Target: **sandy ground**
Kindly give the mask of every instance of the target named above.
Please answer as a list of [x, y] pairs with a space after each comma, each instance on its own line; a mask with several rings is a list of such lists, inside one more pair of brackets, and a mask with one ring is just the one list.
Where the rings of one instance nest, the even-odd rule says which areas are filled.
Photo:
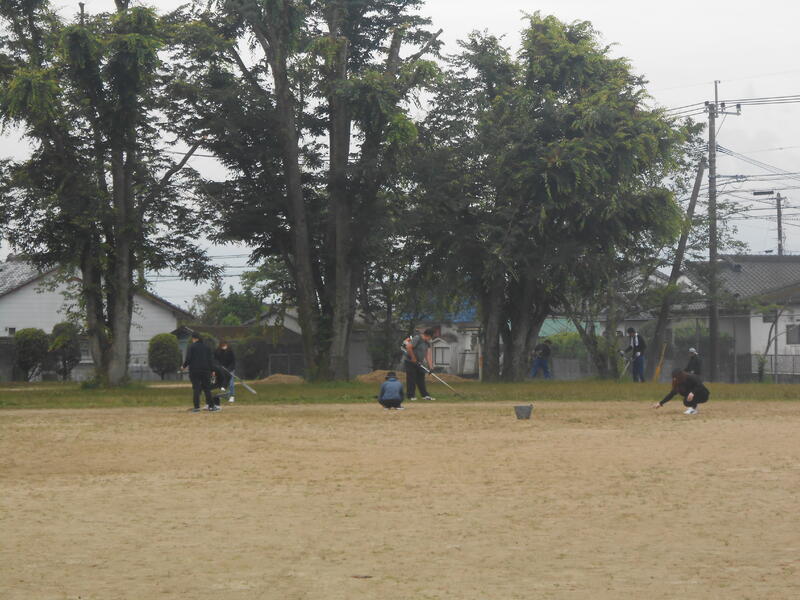
[[152, 598], [309, 600], [408, 599], [506, 600], [511, 599], [800, 599], [800, 403], [710, 402], [697, 417], [685, 417], [675, 402], [656, 412], [643, 403], [540, 403], [530, 421], [515, 421], [511, 404], [413, 404], [404, 412], [384, 411], [375, 406], [226, 407], [220, 414], [191, 414], [172, 408], [0, 412], [0, 595], [4, 600]]

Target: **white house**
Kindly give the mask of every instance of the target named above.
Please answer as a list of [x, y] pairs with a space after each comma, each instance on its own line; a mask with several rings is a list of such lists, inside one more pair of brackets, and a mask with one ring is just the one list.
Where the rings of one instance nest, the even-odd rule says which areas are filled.
[[[10, 257], [7, 261], [0, 264], [0, 337], [12, 338], [17, 331], [26, 328], [39, 328], [50, 334], [55, 324], [67, 320], [68, 310], [77, 303], [70, 291], [69, 283], [58, 277], [56, 269], [42, 273], [28, 262], [18, 258]], [[134, 378], [150, 378], [154, 376], [147, 365], [147, 348], [149, 341], [154, 335], [173, 331], [183, 322], [192, 320], [192, 314], [148, 292], [139, 292], [134, 297], [134, 313], [132, 318], [130, 376]], [[91, 360], [86, 350], [82, 364], [73, 374], [76, 379], [84, 378], [91, 373]], [[0, 378], [10, 376], [0, 363]]]

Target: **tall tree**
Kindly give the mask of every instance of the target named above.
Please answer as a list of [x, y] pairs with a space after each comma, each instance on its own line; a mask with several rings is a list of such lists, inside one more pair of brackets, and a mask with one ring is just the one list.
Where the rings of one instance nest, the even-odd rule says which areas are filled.
[[650, 175], [671, 170], [685, 136], [645, 103], [644, 81], [632, 73], [627, 60], [612, 58], [588, 22], [564, 23], [537, 13], [528, 17], [517, 59], [493, 37], [475, 33], [462, 45], [463, 51], [453, 59], [454, 73], [441, 90], [428, 123], [427, 148], [420, 152], [421, 160], [448, 169], [444, 172], [421, 174], [419, 192], [422, 204], [438, 207], [430, 222], [450, 224], [448, 235], [438, 234], [448, 253], [468, 256], [469, 278], [481, 305], [485, 339], [484, 373], [489, 379], [500, 377], [500, 342], [503, 346], [502, 377], [519, 380], [526, 374], [531, 342], [549, 311], [561, 301], [576, 272], [590, 273], [595, 258], [646, 246], [651, 239], [666, 239], [675, 234], [679, 216], [672, 195]]
[[0, 80], [0, 118], [2, 122], [22, 125], [35, 150], [29, 160], [4, 165], [0, 180], [2, 199], [0, 225], [13, 246], [42, 266], [59, 265], [79, 271], [87, 334], [97, 374], [103, 381], [116, 386], [127, 379], [130, 328], [136, 290], [145, 285], [142, 275], [145, 268], [172, 268], [197, 281], [209, 269], [205, 257], [193, 243], [198, 225], [195, 212], [187, 197], [189, 174], [184, 167], [197, 144], [177, 163], [160, 150], [159, 114], [166, 109], [159, 53], [169, 45], [169, 33], [164, 22], [153, 10], [116, 0], [116, 12], [91, 16], [82, 13], [71, 23], [62, 21], [45, 0], [7, 0], [0, 3], [0, 24], [5, 32], [0, 41]]
[[[372, 239], [382, 236], [380, 217], [385, 214], [385, 186], [395, 170], [395, 152], [416, 134], [407, 107], [415, 92], [433, 78], [437, 69], [423, 57], [437, 49], [436, 35], [424, 31], [426, 21], [414, 14], [422, 0], [356, 0], [294, 1], [218, 0], [210, 11], [198, 2], [193, 10], [175, 17], [184, 23], [185, 40], [191, 45], [175, 75], [175, 90], [193, 110], [190, 114], [176, 115], [176, 130], [185, 136], [199, 127], [212, 131], [207, 146], [234, 172], [234, 178], [218, 186], [207, 186], [213, 203], [221, 209], [235, 190], [248, 192], [237, 204], [240, 215], [230, 215], [225, 235], [256, 245], [255, 259], [278, 257], [290, 272], [304, 340], [306, 363], [313, 377], [348, 377], [348, 349], [363, 266], [371, 260]], [[244, 60], [239, 44], [250, 38], [253, 59]], [[404, 57], [404, 46], [414, 47]]]

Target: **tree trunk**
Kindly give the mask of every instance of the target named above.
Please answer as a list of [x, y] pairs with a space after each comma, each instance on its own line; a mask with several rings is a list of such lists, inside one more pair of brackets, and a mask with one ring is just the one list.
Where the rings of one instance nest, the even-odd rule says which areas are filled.
[[270, 59], [275, 87], [276, 108], [282, 123], [282, 157], [284, 169], [284, 175], [292, 224], [293, 249], [296, 280], [298, 318], [301, 330], [307, 371], [312, 378], [319, 378], [317, 326], [318, 320], [317, 302], [312, 265], [311, 241], [302, 186], [298, 144], [299, 137], [295, 116], [295, 108], [286, 68], [286, 58], [281, 45], [268, 45], [265, 49]]
[[487, 381], [496, 381], [500, 379], [500, 333], [503, 316], [505, 284], [502, 277], [498, 277], [492, 283], [483, 301], [483, 326], [485, 339], [483, 349], [483, 378]]
[[331, 216], [333, 220], [335, 265], [332, 334], [329, 351], [330, 373], [334, 379], [345, 380], [349, 378], [349, 350], [354, 314], [356, 284], [355, 271], [353, 264], [352, 197], [348, 183], [348, 164], [350, 152], [351, 128], [351, 118], [348, 99], [343, 96], [342, 88], [347, 79], [348, 41], [341, 37], [341, 6], [332, 8], [329, 19], [329, 34], [336, 49], [329, 72], [330, 86], [328, 97], [330, 115], [329, 128], [330, 163], [328, 177], [328, 187], [332, 207]]

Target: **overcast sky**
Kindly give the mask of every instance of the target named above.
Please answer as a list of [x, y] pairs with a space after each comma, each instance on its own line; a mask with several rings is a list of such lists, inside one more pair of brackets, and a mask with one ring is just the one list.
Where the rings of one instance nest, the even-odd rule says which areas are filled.
[[[633, 0], [429, 0], [423, 12], [433, 19], [434, 27], [444, 29], [445, 52], [456, 52], [456, 41], [476, 28], [505, 36], [509, 46], [516, 49], [524, 13], [539, 11], [565, 21], [590, 20], [608, 44], [615, 44], [613, 54], [629, 58], [635, 71], [649, 79], [648, 89], [659, 106], [676, 107], [713, 99], [713, 80], [720, 80], [720, 99], [778, 96], [800, 94], [800, 70], [797, 25], [800, 21], [800, 2], [781, 0], [706, 2], [675, 0], [668, 2]], [[797, 179], [789, 178], [768, 183], [752, 181], [724, 187], [722, 191], [734, 191], [743, 204], [753, 205], [750, 191], [757, 189], [779, 189], [787, 199], [785, 235], [786, 251], [800, 254], [800, 104], [745, 106], [741, 116], [727, 116], [719, 128], [718, 144], [759, 161], [799, 175]], [[753, 254], [776, 248], [775, 222], [761, 219], [771, 211], [755, 211], [739, 223], [739, 237], [748, 243]], [[182, 306], [197, 293], [197, 288], [180, 282], [156, 283], [157, 293]], [[742, 160], [721, 156], [717, 167], [720, 175], [766, 173]], [[15, 135], [1, 138], [0, 157], [22, 156], [26, 148]], [[244, 266], [243, 248], [213, 249], [214, 256], [235, 255], [223, 263]], [[114, 0], [84, 0], [88, 13], [113, 10]], [[77, 2], [56, 2], [64, 15], [78, 11]], [[164, 0], [150, 5], [169, 11], [185, 2]], [[201, 169], [203, 158], [192, 159], [194, 166]], [[8, 251], [5, 244], [0, 250], [0, 257]], [[231, 275], [243, 269], [230, 269]]]

